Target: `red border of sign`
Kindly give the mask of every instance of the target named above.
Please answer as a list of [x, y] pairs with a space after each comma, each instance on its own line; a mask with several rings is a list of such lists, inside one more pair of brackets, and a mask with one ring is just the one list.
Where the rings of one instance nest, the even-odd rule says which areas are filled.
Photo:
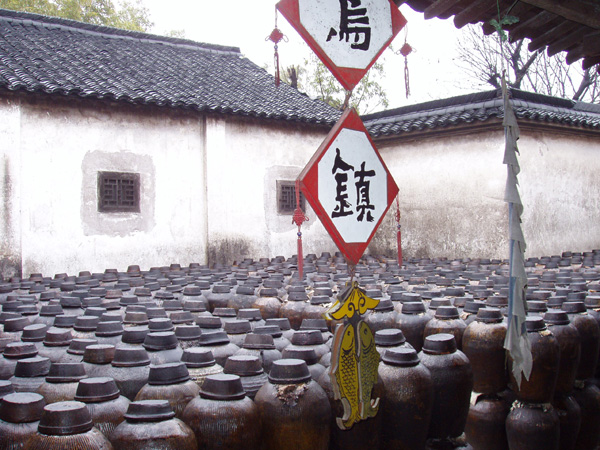
[[392, 35], [389, 40], [385, 43], [369, 64], [366, 69], [360, 69], [341, 67], [336, 66], [334, 62], [329, 58], [300, 22], [298, 0], [281, 0], [277, 5], [277, 9], [281, 12], [288, 21], [296, 30], [346, 90], [352, 90], [359, 82], [399, 32], [406, 25], [407, 21], [392, 0], [389, 0], [392, 19]]
[[[360, 118], [354, 109], [347, 109], [327, 136], [298, 177], [301, 190], [334, 241], [349, 263], [356, 265], [370, 242], [398, 193], [399, 189]], [[342, 129], [349, 129], [363, 132], [368, 139], [387, 174], [387, 205], [384, 211], [366, 242], [356, 243], [348, 243], [344, 241], [336, 227], [318, 199], [318, 163]]]

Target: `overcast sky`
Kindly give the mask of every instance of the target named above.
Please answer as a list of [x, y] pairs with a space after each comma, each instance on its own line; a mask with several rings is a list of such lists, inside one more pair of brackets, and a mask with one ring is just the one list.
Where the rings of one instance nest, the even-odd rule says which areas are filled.
[[[260, 66], [268, 65], [271, 72], [273, 65], [273, 44], [265, 39], [274, 27], [276, 0], [142, 0], [150, 12], [154, 25], [153, 32], [162, 34], [172, 30], [184, 30], [186, 38], [197, 41], [239, 47], [244, 55]], [[461, 31], [456, 29], [451, 19], [445, 20], [434, 19], [425, 21], [420, 14], [403, 5], [400, 10], [408, 20], [407, 41], [416, 50], [408, 57], [410, 76], [411, 97], [406, 100], [404, 86], [404, 58], [389, 51], [383, 53], [386, 76], [384, 83], [390, 102], [390, 108], [476, 91], [470, 83], [466, 83], [455, 62]], [[301, 64], [310, 51], [296, 32], [279, 13], [278, 26], [287, 37], [289, 42], [279, 44], [280, 64], [284, 67], [294, 64]], [[395, 50], [399, 50], [405, 40], [405, 30], [402, 30], [392, 44]]]

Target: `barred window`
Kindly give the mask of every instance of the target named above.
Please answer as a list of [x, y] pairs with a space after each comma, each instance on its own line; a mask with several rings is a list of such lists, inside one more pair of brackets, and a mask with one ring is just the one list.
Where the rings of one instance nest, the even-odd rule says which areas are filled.
[[98, 212], [140, 212], [140, 173], [111, 172], [98, 172]]
[[[277, 181], [277, 194], [278, 214], [293, 214], [296, 208], [296, 194], [295, 181], [281, 181]], [[300, 192], [300, 206], [303, 211], [306, 211], [306, 205], [305, 198], [302, 192]]]

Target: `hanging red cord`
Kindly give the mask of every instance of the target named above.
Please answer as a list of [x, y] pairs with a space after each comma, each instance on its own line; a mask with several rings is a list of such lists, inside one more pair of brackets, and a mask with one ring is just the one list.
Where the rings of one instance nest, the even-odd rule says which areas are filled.
[[286, 36], [278, 29], [277, 24], [277, 9], [275, 9], [275, 26], [271, 33], [265, 40], [265, 41], [269, 40], [274, 42], [274, 56], [275, 78], [275, 85], [278, 86], [280, 85], [280, 69], [279, 62], [278, 43], [283, 40], [287, 40]]
[[297, 249], [298, 263], [299, 279], [303, 279], [303, 258], [302, 243], [302, 239], [301, 224], [309, 220], [302, 210], [300, 206], [300, 191], [299, 180], [296, 180], [295, 190], [296, 200], [296, 204], [297, 206], [293, 214], [292, 223], [296, 224], [298, 228], [297, 237]]

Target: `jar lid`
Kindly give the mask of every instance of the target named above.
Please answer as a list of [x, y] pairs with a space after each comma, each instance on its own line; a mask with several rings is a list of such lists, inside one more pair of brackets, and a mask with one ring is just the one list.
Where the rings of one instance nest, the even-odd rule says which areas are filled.
[[195, 347], [185, 349], [181, 358], [181, 361], [185, 363], [188, 368], [201, 368], [214, 366], [216, 363], [215, 359], [211, 350]]
[[543, 317], [546, 324], [551, 325], [566, 325], [570, 323], [570, 320], [567, 313], [561, 310], [550, 310], [545, 313]]
[[269, 335], [273, 337], [273, 338], [277, 338], [282, 336], [282, 330], [276, 325], [266, 325], [262, 326], [256, 326], [253, 331], [256, 334], [260, 334]]
[[466, 302], [463, 310], [468, 313], [475, 314], [477, 314], [478, 310], [487, 306], [485, 302], [473, 300]]
[[44, 316], [49, 317], [56, 316], [62, 314], [63, 314], [63, 310], [59, 303], [53, 304], [49, 303], [49, 304], [42, 305], [40, 309], [40, 316]]
[[434, 355], [450, 354], [456, 352], [457, 348], [455, 339], [454, 335], [446, 333], [441, 333], [437, 334], [431, 335], [425, 338], [422, 350], [426, 353]]
[[214, 284], [212, 288], [212, 293], [221, 293], [221, 294], [225, 293], [229, 293], [231, 289], [231, 285], [227, 284]]
[[412, 302], [407, 302], [403, 303], [401, 313], [404, 314], [414, 315], [419, 314], [425, 313], [426, 311], [425, 305], [420, 301], [419, 302], [411, 301]]
[[83, 364], [79, 362], [75, 363], [63, 363], [57, 362], [51, 364], [49, 372], [45, 379], [49, 383], [70, 383], [77, 382], [87, 377]]
[[434, 316], [438, 319], [444, 319], [449, 320], [454, 319], [458, 319], [459, 317], [458, 309], [456, 307], [452, 306], [439, 306], [436, 311]]
[[[163, 299], [162, 306], [162, 308], [166, 311], [173, 311], [182, 310], [183, 306], [182, 302], [177, 299], [171, 298], [173, 299]], [[158, 298], [160, 297], [155, 297]]]
[[245, 337], [242, 347], [248, 349], [256, 349], [260, 350], [275, 349], [274, 341], [272, 336], [268, 334], [262, 334], [249, 333]]
[[38, 353], [37, 347], [33, 343], [21, 342], [12, 342], [7, 344], [4, 350], [3, 354], [5, 358], [12, 359], [20, 359], [33, 357], [37, 355]]
[[268, 288], [264, 287], [260, 290], [260, 294], [259, 292], [260, 297], [277, 297], [278, 295], [278, 293], [276, 289], [274, 288]]
[[206, 377], [200, 391], [200, 396], [206, 399], [217, 400], [239, 400], [244, 398], [246, 394], [239, 376], [230, 374], [215, 374]]
[[374, 310], [378, 312], [386, 312], [394, 310], [394, 307], [393, 302], [389, 299], [381, 299], [378, 304], [375, 308]]
[[503, 316], [501, 310], [497, 308], [489, 307], [482, 307], [477, 311], [476, 321], [484, 323], [499, 323], [503, 321]]
[[203, 312], [207, 311], [205, 302], [201, 300], [185, 300], [183, 304], [183, 308], [185, 311], [196, 312]]
[[186, 341], [195, 340], [199, 339], [202, 333], [200, 327], [196, 325], [178, 325], [175, 330], [175, 334], [178, 340]]
[[534, 313], [542, 313], [548, 311], [547, 304], [545, 301], [528, 300], [530, 301], [527, 301], [527, 308], [529, 312]]
[[407, 347], [402, 347], [398, 348], [391, 348], [386, 350], [382, 356], [382, 360], [387, 364], [395, 366], [404, 367], [408, 367], [415, 366], [419, 364], [420, 360], [415, 349]]
[[219, 317], [209, 316], [200, 316], [196, 318], [196, 323], [200, 328], [213, 329], [218, 329], [222, 328], [222, 322]]
[[584, 302], [580, 301], [567, 301], [562, 304], [562, 309], [569, 314], [577, 314], [586, 313], [586, 308]]
[[4, 329], [4, 332], [20, 332], [24, 330], [24, 328], [31, 324], [27, 317], [18, 317], [14, 318], [6, 319], [3, 325]]
[[299, 359], [305, 361], [307, 365], [313, 365], [319, 363], [319, 358], [314, 349], [315, 348], [307, 347], [303, 348], [301, 347], [297, 347], [293, 348], [290, 347], [283, 349], [282, 356], [283, 359]]
[[85, 315], [77, 317], [73, 327], [76, 331], [87, 332], [94, 332], [99, 324], [100, 318], [97, 316], [91, 316]]
[[51, 327], [47, 331], [43, 342], [44, 346], [53, 347], [64, 346], [68, 346], [72, 340], [72, 335], [70, 329]]
[[385, 329], [379, 330], [375, 332], [375, 342], [376, 346], [386, 346], [384, 347], [392, 346], [396, 346], [404, 344], [406, 340], [402, 330], [393, 328], [394, 329]]
[[508, 306], [508, 299], [506, 296], [494, 295], [492, 296], [487, 298], [485, 302], [488, 305], [498, 307], [504, 307]]
[[320, 345], [324, 343], [322, 333], [317, 330], [301, 330], [294, 332], [291, 342], [294, 345]]
[[441, 297], [437, 297], [439, 298], [434, 298], [430, 301], [429, 308], [432, 309], [437, 309], [442, 306], [452, 306], [450, 299]]
[[77, 355], [83, 356], [86, 348], [90, 345], [94, 345], [98, 344], [97, 339], [73, 339], [70, 344], [68, 350], [67, 348], [67, 353]]
[[90, 316], [97, 317], [99, 322], [101, 316], [108, 311], [107, 310], [107, 309], [103, 307], [99, 307], [93, 306], [95, 307], [88, 307], [85, 309], [84, 316]]
[[117, 322], [122, 323], [124, 319], [123, 320], [123, 316], [120, 312], [116, 312], [114, 311], [112, 312], [104, 312], [100, 317], [100, 322]]
[[134, 344], [142, 344], [145, 340], [146, 337], [149, 332], [148, 326], [134, 326], [125, 328], [123, 333], [121, 339], [123, 343]]
[[150, 368], [148, 380], [148, 385], [169, 385], [186, 382], [190, 379], [189, 372], [185, 363], [183, 362], [176, 362], [174, 363], [170, 363], [155, 365], [150, 364]]
[[141, 325], [145, 325], [149, 324], [149, 320], [147, 315], [145, 311], [135, 311], [129, 310], [128, 306], [124, 319], [124, 323], [128, 324]]
[[71, 315], [67, 315], [63, 314], [61, 315], [55, 316], [53, 324], [54, 327], [63, 328], [73, 328], [74, 325], [77, 318], [77, 316]]
[[161, 318], [167, 318], [166, 312], [164, 308], [160, 307], [148, 307], [146, 311], [147, 315], [150, 320], [152, 319]]
[[279, 326], [282, 331], [286, 331], [291, 329], [291, 326], [288, 318], [270, 318], [265, 320], [265, 325], [275, 325]]
[[107, 377], [96, 377], [83, 379], [78, 383], [75, 398], [76, 401], [81, 401], [87, 403], [95, 403], [104, 402], [116, 399], [120, 396], [120, 392], [113, 378]]
[[27, 392], [11, 393], [3, 397], [0, 403], [0, 419], [9, 423], [29, 423], [39, 421], [42, 415], [44, 407], [46, 404], [44, 398], [40, 394]]
[[171, 419], [176, 416], [170, 404], [167, 400], [143, 400], [141, 401], [135, 401], [129, 404], [127, 412], [124, 414], [124, 418], [129, 422], [157, 422]]
[[135, 346], [137, 347], [116, 347], [114, 357], [111, 363], [112, 367], [132, 367], [145, 366], [150, 364], [150, 359], [146, 350], [142, 347]]
[[168, 332], [149, 332], [146, 336], [142, 345], [146, 350], [155, 351], [168, 350], [177, 348], [178, 344], [177, 338], [174, 332], [170, 331]]
[[304, 318], [300, 326], [300, 330], [318, 330], [321, 332], [325, 332], [329, 331], [326, 320], [324, 319], [320, 319]]
[[115, 351], [115, 346], [107, 344], [97, 344], [93, 345], [90, 345], [85, 348], [83, 357], [83, 361], [88, 363], [95, 364], [109, 364], [113, 360]]
[[14, 388], [11, 381], [7, 380], [0, 380], [0, 400], [1, 402], [2, 398], [11, 393], [15, 393]]
[[273, 362], [270, 373], [268, 375], [269, 381], [274, 384], [295, 384], [307, 382], [311, 380], [310, 372], [305, 361], [298, 359], [281, 359]]
[[543, 318], [540, 316], [527, 316], [526, 319], [526, 328], [528, 332], [533, 332], [542, 331], [546, 329], [547, 329], [546, 325]]
[[243, 334], [251, 332], [252, 330], [249, 320], [235, 320], [237, 321], [232, 321], [224, 323], [224, 329], [227, 334]]
[[199, 286], [189, 285], [184, 287], [183, 291], [183, 295], [186, 296], [199, 296], [202, 294], [201, 290]]
[[257, 356], [245, 355], [233, 355], [226, 359], [224, 369], [224, 373], [238, 375], [242, 377], [249, 376], [256, 376], [264, 373], [261, 361]]
[[100, 322], [96, 329], [95, 335], [98, 337], [111, 337], [118, 336], [122, 335], [124, 330], [121, 322], [115, 321], [108, 321], [106, 322]]
[[93, 428], [93, 422], [89, 411], [84, 403], [76, 401], [67, 401], [49, 404], [45, 406], [38, 426], [38, 432], [48, 435], [63, 436], [85, 433]]
[[308, 296], [304, 289], [302, 287], [302, 291], [298, 292], [294, 291], [290, 291], [287, 298], [288, 300], [293, 302], [300, 301], [306, 301], [308, 300]]
[[229, 338], [225, 332], [226, 331], [209, 331], [207, 332], [203, 332], [199, 339], [199, 345], [207, 346], [212, 345], [220, 345], [227, 344], [230, 342]]
[[21, 359], [17, 361], [14, 374], [15, 377], [25, 378], [44, 377], [48, 374], [51, 362], [49, 358], [45, 357], [36, 356], [34, 357]]
[[236, 316], [236, 310], [233, 308], [219, 307], [221, 308], [215, 308], [213, 311], [213, 315], [217, 317], [226, 317], [235, 318]]
[[22, 333], [21, 340], [24, 342], [41, 342], [45, 338], [46, 332], [49, 327], [44, 324], [33, 324], [25, 327]]

